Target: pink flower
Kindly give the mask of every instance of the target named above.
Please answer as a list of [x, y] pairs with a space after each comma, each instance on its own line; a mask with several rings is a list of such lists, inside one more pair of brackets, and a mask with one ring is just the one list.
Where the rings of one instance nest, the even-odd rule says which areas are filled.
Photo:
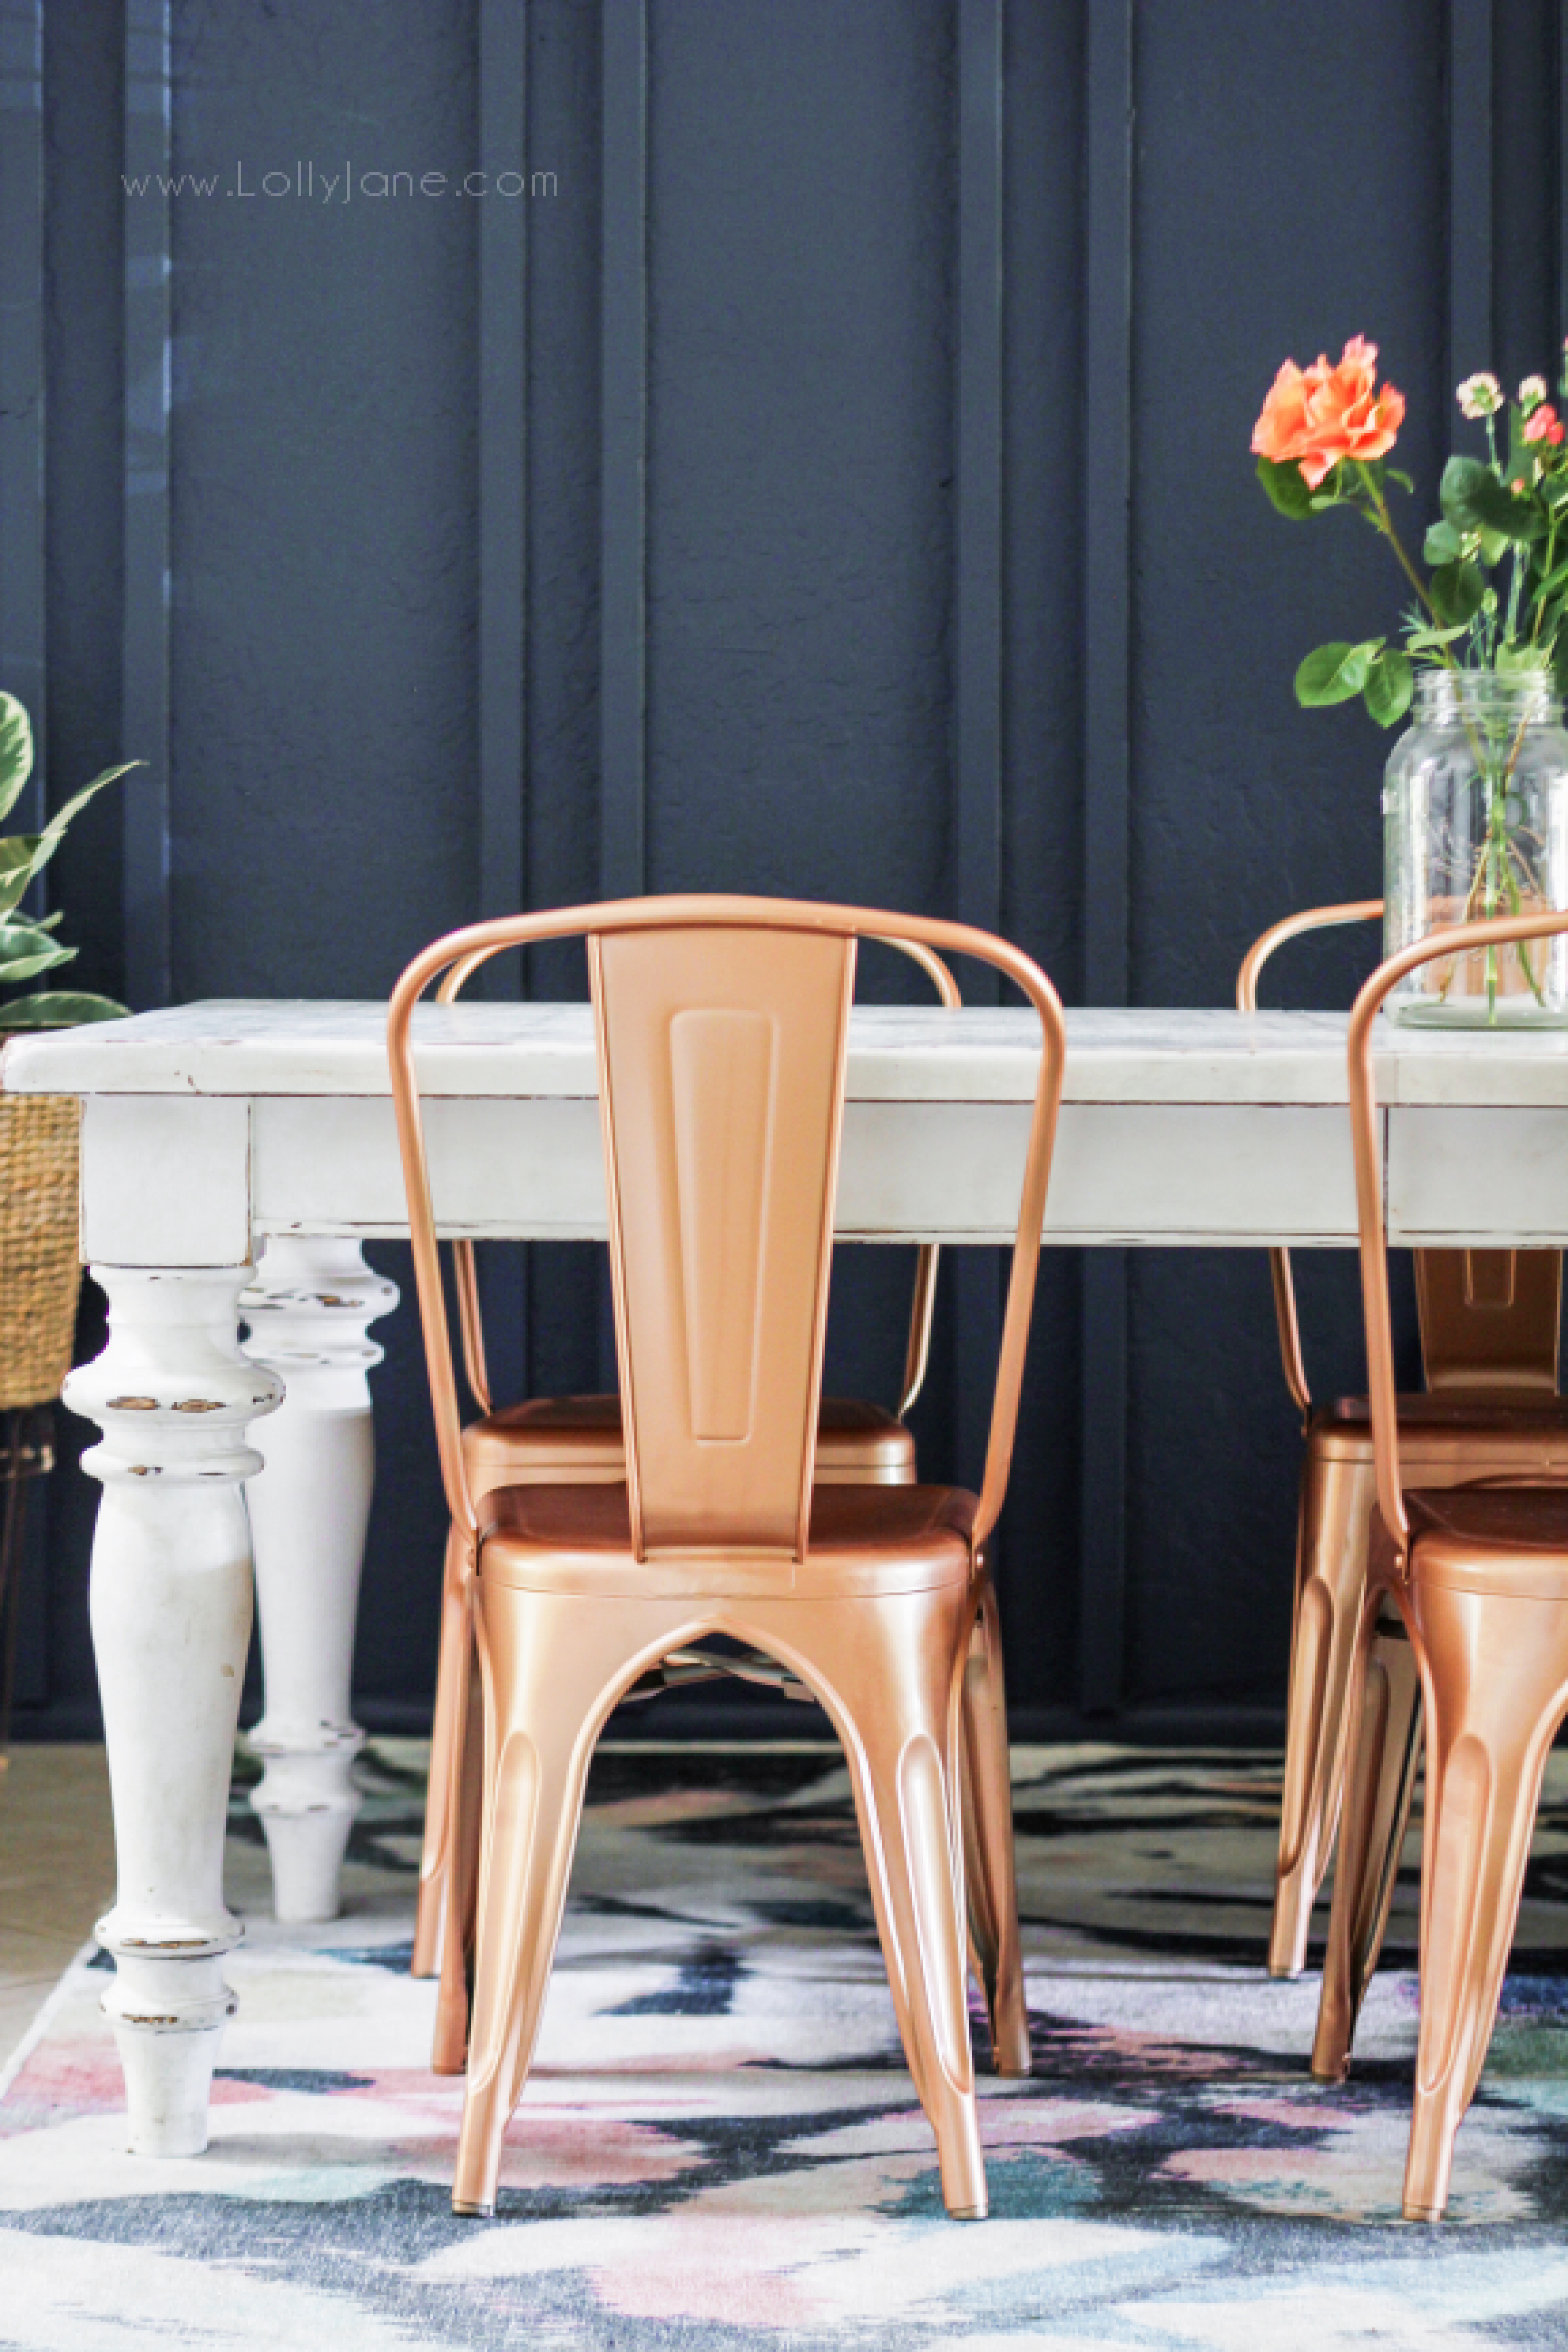
[[1562, 444], [1564, 438], [1564, 426], [1559, 420], [1551, 404], [1542, 404], [1534, 410], [1523, 426], [1523, 438], [1528, 442], [1545, 442], [1554, 447]]

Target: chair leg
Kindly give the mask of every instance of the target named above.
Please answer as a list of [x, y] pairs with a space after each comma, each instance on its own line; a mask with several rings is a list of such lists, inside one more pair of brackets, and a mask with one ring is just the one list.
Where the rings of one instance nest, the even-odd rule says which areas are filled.
[[1353, 1756], [1347, 1770], [1333, 1898], [1310, 2072], [1321, 2082], [1339, 2082], [1348, 2070], [1356, 2021], [1381, 1950], [1406, 1832], [1421, 1740], [1422, 1719], [1420, 1678], [1412, 1644], [1390, 1601], [1369, 1601], [1346, 1708], [1358, 1727]]
[[961, 1586], [873, 1600], [752, 1604], [747, 1621], [764, 1647], [775, 1637], [794, 1650], [792, 1662], [823, 1699], [841, 1733], [850, 1769], [879, 1936], [911, 2076], [937, 2137], [944, 2203], [954, 2219], [982, 2219], [988, 2209], [969, 2038], [961, 1822], [958, 1803], [962, 1657], [971, 1605]]
[[1436, 2221], [1447, 2204], [1454, 2140], [1484, 2063], [1516, 1920], [1546, 1753], [1568, 1697], [1568, 1612], [1560, 1601], [1466, 1592], [1420, 1578], [1418, 1566], [1412, 1602], [1428, 1667], [1431, 1693], [1423, 1881], [1420, 2027], [1411, 2134], [1403, 2196], [1405, 2219]]
[[458, 1723], [466, 1707], [472, 1641], [469, 1590], [463, 1575], [463, 1545], [456, 1527], [448, 1534], [443, 1587], [437, 1674], [422, 1857], [411, 1972], [417, 1979], [437, 1973], [447, 1864], [453, 1772], [463, 1748]]
[[470, 1629], [470, 1644], [461, 1688], [461, 1705], [453, 1711], [450, 1729], [456, 1759], [449, 1767], [446, 1801], [447, 1810], [437, 2003], [431, 2070], [438, 2074], [461, 2074], [467, 2064], [471, 1983], [476, 1936], [481, 1836], [485, 1798], [484, 1717], [479, 1654]]
[[530, 2065], [560, 1927], [588, 1766], [598, 1727], [633, 1659], [684, 1629], [668, 1600], [631, 1602], [481, 1586], [478, 1601], [486, 1667], [486, 1807], [467, 2090], [454, 2182], [453, 2207], [458, 2213], [485, 2215], [494, 2210], [502, 2139]]
[[1030, 2073], [1031, 2053], [1017, 1916], [1005, 1695], [995, 1596], [987, 1579], [976, 1616], [963, 1682], [962, 1793], [965, 1876], [970, 1946], [989, 2014], [994, 2066], [1002, 2076], [1023, 2077]]
[[1304, 1968], [1311, 1915], [1332, 1847], [1349, 1756], [1347, 1690], [1362, 1607], [1375, 1481], [1373, 1464], [1324, 1459], [1310, 1441], [1302, 1472], [1286, 1748], [1276, 1892], [1268, 1955], [1269, 1975], [1294, 1978]]

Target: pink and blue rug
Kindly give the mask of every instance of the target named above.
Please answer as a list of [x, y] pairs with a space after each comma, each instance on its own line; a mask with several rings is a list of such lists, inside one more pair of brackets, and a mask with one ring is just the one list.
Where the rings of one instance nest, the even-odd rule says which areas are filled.
[[120, 2081], [90, 1955], [68, 1972], [0, 2097], [0, 2352], [297, 2352], [515, 2347], [519, 2352], [1321, 2352], [1341, 2345], [1438, 2352], [1568, 2344], [1568, 1759], [1554, 1759], [1501, 2027], [1459, 2150], [1449, 2224], [1413, 2229], [1396, 2219], [1414, 2043], [1413, 1879], [1402, 1885], [1390, 1967], [1373, 1989], [1352, 2084], [1325, 2093], [1306, 2075], [1317, 1980], [1272, 1984], [1261, 1968], [1278, 1780], [1272, 1758], [1085, 1748], [1016, 1751], [1016, 1802], [1037, 2074], [1023, 2084], [981, 2076], [993, 2218], [962, 2226], [942, 2218], [931, 2139], [905, 2074], [873, 1930], [844, 1769], [830, 1748], [620, 1748], [599, 1757], [536, 2069], [510, 2135], [497, 2219], [457, 2221], [447, 2198], [462, 2086], [426, 2071], [434, 1989], [406, 1975], [423, 1788], [421, 1748], [383, 1740], [367, 1751], [344, 1917], [320, 1930], [278, 1928], [253, 1818], [236, 1799], [230, 1898], [248, 1917], [206, 2157], [157, 2163], [123, 2153]]

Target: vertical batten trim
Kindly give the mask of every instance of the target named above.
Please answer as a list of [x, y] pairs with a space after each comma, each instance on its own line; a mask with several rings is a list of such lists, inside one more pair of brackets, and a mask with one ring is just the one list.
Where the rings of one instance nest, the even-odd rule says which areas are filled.
[[1494, 366], [1493, 106], [1493, 16], [1491, 0], [1450, 0], [1448, 32], [1448, 376], [1450, 387], [1466, 374]]
[[[954, 463], [952, 800], [956, 837], [956, 891], [959, 919], [994, 933], [1002, 920], [1004, 289], [1004, 0], [958, 0], [958, 252]], [[957, 1459], [962, 1477], [977, 1482], [984, 1457], [1000, 1336], [1000, 1281], [997, 1254], [990, 1249], [953, 1253]], [[970, 968], [961, 977], [969, 1002], [995, 1003], [999, 992], [996, 973]]]
[[[479, 204], [479, 616], [480, 914], [486, 919], [514, 914], [526, 904], [527, 709], [528, 197], [510, 200], [490, 195]], [[528, 10], [525, 0], [479, 0], [480, 165], [490, 189], [504, 172], [527, 173], [527, 79]], [[519, 988], [511, 957], [488, 967], [486, 993], [514, 996]]]
[[[1085, 630], [1084, 994], [1089, 1004], [1123, 1004], [1129, 1000], [1131, 629], [1131, 350], [1133, 138], [1133, 29], [1131, 0], [1098, 0], [1087, 12], [1087, 123], [1084, 626]], [[1086, 1712], [1112, 1711], [1122, 1696], [1126, 1606], [1126, 1476], [1128, 1396], [1128, 1292], [1125, 1252], [1096, 1249], [1084, 1255], [1079, 1699]]]
[[958, 823], [958, 901], [960, 919], [994, 932], [1001, 921], [1002, 801], [1002, 491], [1004, 417], [1002, 0], [960, 0], [959, 247], [955, 591], [956, 611], [956, 791]]
[[647, 364], [647, 23], [646, 0], [602, 0], [602, 80], [600, 791], [600, 890], [605, 898], [639, 895], [646, 887], [646, 626]]
[[[489, 193], [479, 203], [479, 901], [484, 918], [511, 915], [528, 905], [529, 456], [529, 256], [531, 180], [528, 171], [529, 0], [479, 0], [479, 160]], [[498, 1399], [530, 1392], [530, 1245], [481, 1250], [478, 1265], [490, 1370]], [[528, 992], [524, 958], [510, 955], [493, 960], [477, 978], [476, 992], [501, 1000]], [[521, 172], [527, 193], [514, 200], [494, 195], [500, 173]]]
[[170, 698], [172, 296], [170, 204], [165, 186], [173, 153], [170, 0], [126, 0], [124, 167], [128, 180], [145, 179], [146, 193], [124, 197], [124, 598], [121, 696], [121, 756], [144, 761], [125, 790], [123, 892], [127, 995], [135, 1010], [167, 1004], [173, 992], [170, 880]]
[[[32, 720], [37, 755], [33, 777], [12, 819], [21, 830], [38, 830], [45, 819], [47, 707], [45, 541], [44, 210], [43, 204], [42, 0], [0, 0], [0, 684], [25, 703]], [[28, 905], [42, 914], [47, 874], [29, 893]]]

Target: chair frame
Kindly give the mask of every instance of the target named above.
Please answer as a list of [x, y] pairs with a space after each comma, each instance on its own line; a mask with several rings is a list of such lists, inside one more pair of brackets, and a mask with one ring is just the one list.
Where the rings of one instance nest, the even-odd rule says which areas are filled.
[[[443, 1981], [433, 2049], [437, 2072], [461, 2072], [466, 2057], [468, 2008], [466, 1968], [440, 1965], [448, 1887], [458, 1885], [466, 1946], [470, 1939], [478, 1862], [469, 1840], [458, 1839], [451, 1776], [462, 1764], [450, 1754], [452, 1737], [469, 1711], [452, 1685], [458, 1673], [468, 1675], [471, 1613], [461, 1592], [447, 1592], [444, 1577], [442, 1641], [418, 1906], [410, 1973], [422, 1977], [439, 1973]], [[484, 1336], [475, 1244], [463, 1237], [450, 1244], [466, 1382], [482, 1417], [489, 1421], [494, 1410]], [[769, 1685], [783, 1696], [805, 1701], [810, 1695], [772, 1660], [727, 1658], [722, 1662], [704, 1652], [674, 1653], [630, 1697], [651, 1698], [667, 1687], [734, 1676]], [[897, 1420], [903, 1423], [921, 1391], [929, 1364], [940, 1250], [936, 1244], [919, 1245]], [[930, 949], [911, 940], [890, 938], [881, 943], [909, 958], [928, 976], [944, 1010], [959, 1009], [963, 994], [951, 971]], [[448, 969], [435, 990], [437, 1003], [451, 1004], [479, 971], [502, 950], [492, 948], [466, 954]]]
[[[842, 1738], [852, 1739], [851, 1763], [870, 1862], [869, 1823], [880, 1822], [871, 1885], [899, 2016], [918, 2090], [937, 2126], [948, 2210], [959, 2215], [977, 2215], [984, 2210], [984, 2193], [961, 1980], [950, 1985], [947, 1961], [930, 1979], [931, 1951], [963, 1952], [963, 1875], [957, 1783], [963, 1769], [974, 1771], [973, 1757], [965, 1765], [957, 1738], [961, 1719], [989, 1716], [989, 1745], [1003, 1741], [998, 1757], [982, 1755], [980, 1780], [1001, 1782], [1005, 1814], [1005, 1746], [995, 1676], [984, 1693], [975, 1688], [973, 1643], [977, 1619], [988, 1631], [981, 1652], [994, 1654], [994, 1609], [984, 1574], [984, 1546], [1003, 1503], [1015, 1438], [1050, 1166], [1065, 1063], [1065, 1030], [1059, 1001], [1047, 978], [1021, 950], [969, 927], [929, 919], [891, 918], [883, 911], [763, 898], [681, 897], [571, 908], [479, 924], [435, 942], [410, 964], [394, 992], [388, 1016], [388, 1050], [443, 1482], [469, 1591], [479, 1576], [486, 1534], [469, 1487], [462, 1442], [451, 1334], [443, 1286], [411, 1027], [415, 1006], [426, 987], [464, 959], [560, 938], [586, 935], [595, 982], [595, 1026], [599, 1040], [601, 1110], [605, 1124], [617, 1327], [624, 1391], [630, 1339], [620, 1254], [625, 1245], [616, 1190], [616, 1146], [606, 1066], [606, 1015], [599, 995], [598, 971], [608, 942], [637, 933], [691, 934], [714, 929], [826, 935], [841, 942], [846, 952], [837, 1069], [830, 1098], [831, 1139], [821, 1232], [816, 1243], [817, 1293], [809, 1356], [812, 1365], [809, 1420], [768, 1474], [776, 1499], [781, 1465], [799, 1450], [801, 1471], [797, 1503], [792, 1505], [794, 1536], [755, 1535], [770, 1557], [773, 1544], [786, 1580], [772, 1601], [756, 1580], [758, 1554], [752, 1549], [735, 1591], [753, 1594], [739, 1608], [732, 1603], [724, 1559], [731, 1538], [715, 1528], [711, 1545], [703, 1538], [695, 1554], [681, 1549], [695, 1539], [668, 1517], [648, 1553], [649, 1576], [676, 1574], [679, 1591], [692, 1595], [669, 1614], [672, 1603], [653, 1587], [651, 1617], [642, 1603], [616, 1602], [618, 1612], [647, 1625], [638, 1654], [623, 1670], [611, 1661], [609, 1681], [595, 1688], [576, 1751], [581, 1773], [600, 1725], [624, 1690], [661, 1655], [709, 1622], [770, 1647], [770, 1631], [778, 1654], [826, 1704]], [[916, 1871], [919, 1885], [902, 1874], [912, 1865], [906, 1856], [890, 1882], [885, 1790], [875, 1798], [855, 1711], [824, 1671], [786, 1633], [780, 1609], [848, 1608], [859, 1627], [845, 1656], [854, 1655], [874, 1622], [864, 1611], [890, 1604], [832, 1600], [826, 1587], [820, 1604], [804, 1597], [809, 1580], [809, 1518], [816, 1433], [815, 1399], [819, 1388], [832, 1239], [832, 1212], [844, 1095], [844, 1031], [858, 941], [893, 937], [940, 953], [971, 955], [1011, 979], [1033, 1007], [1041, 1024], [1042, 1045], [1021, 1185], [1019, 1214], [1004, 1317], [984, 1475], [978, 1498], [963, 1498], [968, 1564], [963, 1580], [940, 1605], [937, 1591], [909, 1591], [897, 1604], [908, 1621], [901, 1639], [925, 1644], [905, 1654], [911, 1660], [924, 1654], [921, 1675], [939, 1671], [930, 1643], [936, 1639], [945, 1662], [939, 1669], [949, 1696], [939, 1700], [935, 1684], [919, 1702], [908, 1696], [898, 1703], [937, 1711], [929, 1720], [946, 1722], [939, 1785], [945, 1821], [940, 1868], [935, 1847]], [[454, 2202], [459, 2211], [492, 2210], [500, 2134], [524, 2078], [550, 1956], [548, 1948], [527, 1946], [528, 1989], [505, 1993], [503, 2000], [525, 2004], [508, 2012], [512, 2023], [499, 2022], [497, 1979], [486, 1972], [502, 1962], [489, 1958], [509, 1913], [502, 1903], [493, 1930], [486, 1919], [491, 1869], [491, 1819], [487, 1810], [481, 1872], [481, 1925], [474, 2045]], [[639, 1408], [628, 1413], [626, 1431], [633, 1550], [643, 1557], [642, 1529], [655, 1467], [669, 1494], [663, 1464], [657, 1455], [639, 1464]], [[517, 1639], [508, 1634], [506, 1659], [491, 1654], [489, 1633], [480, 1628], [488, 1717], [492, 1708], [491, 1686], [503, 1663], [511, 1680], [509, 1720], [515, 1720]], [[569, 1844], [554, 1865], [552, 1903], [563, 1898]], [[738, 1526], [763, 1527], [756, 1505], [748, 1499]], [[940, 1879], [958, 1906], [953, 1920], [933, 1890]], [[487, 1610], [508, 1596], [504, 1581], [486, 1602]], [[920, 1906], [934, 1901], [941, 1915], [927, 1921]], [[916, 1750], [936, 1756], [929, 1739], [916, 1739]], [[1011, 1900], [1010, 1839], [1006, 1896]], [[785, 1598], [798, 1582], [802, 1598]], [[529, 1655], [527, 1636], [517, 1658]], [[924, 1836], [936, 1835], [934, 1816]], [[776, 1519], [776, 1501], [764, 1507]], [[498, 1685], [493, 1705], [503, 1706]]]
[[[1327, 1872], [1339, 1822], [1352, 1735], [1345, 1696], [1360, 1616], [1374, 1483], [1366, 1435], [1339, 1427], [1312, 1403], [1302, 1353], [1289, 1253], [1278, 1247], [1268, 1252], [1282, 1368], [1307, 1442], [1301, 1474], [1285, 1769], [1268, 1966], [1273, 1976], [1292, 1977], [1304, 1968], [1312, 1908]], [[1495, 1253], [1420, 1249], [1414, 1254], [1427, 1391], [1508, 1403], [1555, 1394], [1562, 1257], [1559, 1251]], [[1530, 1463], [1529, 1436], [1486, 1440], [1458, 1425], [1422, 1430], [1423, 1482], [1436, 1486]], [[1255, 1013], [1259, 974], [1279, 947], [1310, 931], [1382, 918], [1382, 900], [1363, 900], [1306, 910], [1273, 925], [1254, 942], [1237, 972], [1237, 1007]], [[1510, 1307], [1478, 1314], [1468, 1302], [1477, 1270], [1506, 1257]]]
[[[1358, 2010], [1384, 1938], [1425, 1717], [1428, 1787], [1421, 1882], [1421, 2020], [1403, 2207], [1406, 2220], [1439, 2220], [1447, 2203], [1454, 2138], [1480, 2076], [1511, 1942], [1545, 1756], [1568, 1708], [1568, 1600], [1451, 1574], [1427, 1578], [1406, 1503], [1393, 1349], [1383, 1157], [1378, 1127], [1373, 1027], [1389, 992], [1411, 971], [1449, 955], [1568, 933], [1568, 912], [1479, 920], [1435, 932], [1384, 961], [1357, 995], [1349, 1024], [1348, 1069], [1377, 1515], [1349, 1695], [1357, 1711], [1357, 1743], [1349, 1778], [1312, 2070], [1324, 2082], [1343, 2078]], [[1559, 1480], [1528, 1475], [1470, 1481], [1472, 1486], [1552, 1488]], [[1568, 1591], [1568, 1493], [1560, 1559]]]

